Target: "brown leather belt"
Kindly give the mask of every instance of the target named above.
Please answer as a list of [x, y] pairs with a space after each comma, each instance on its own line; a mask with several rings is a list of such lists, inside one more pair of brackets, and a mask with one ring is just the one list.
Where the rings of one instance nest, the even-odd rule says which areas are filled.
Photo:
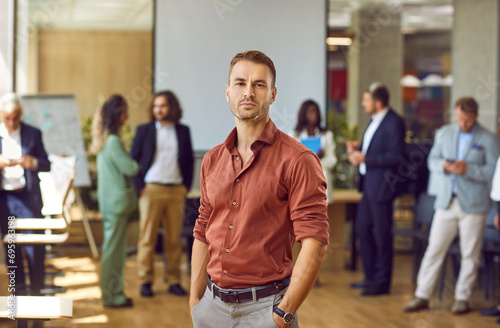
[[179, 186], [183, 184], [174, 184], [166, 183], [168, 184], [162, 183], [158, 183], [155, 182], [151, 183], [148, 184], [152, 184], [161, 186], [170, 187]]
[[208, 288], [212, 291], [214, 295], [220, 298], [222, 302], [229, 303], [239, 303], [249, 301], [254, 299], [254, 297], [252, 289], [255, 289], [255, 299], [259, 299], [270, 296], [276, 294], [280, 292], [289, 286], [290, 280], [289, 276], [287, 278], [264, 285], [251, 288], [245, 289], [241, 291], [227, 290], [221, 288], [216, 285], [208, 279], [207, 284]]
[[24, 187], [22, 188], [21, 188], [13, 190], [4, 190], [5, 192], [12, 193], [18, 193], [23, 192], [27, 189]]

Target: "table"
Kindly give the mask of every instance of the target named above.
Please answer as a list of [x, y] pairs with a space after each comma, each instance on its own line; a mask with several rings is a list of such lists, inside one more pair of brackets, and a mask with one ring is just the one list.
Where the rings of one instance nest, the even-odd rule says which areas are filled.
[[357, 257], [357, 253], [355, 244], [356, 236], [354, 227], [357, 211], [357, 205], [362, 197], [362, 193], [355, 189], [338, 189], [333, 192], [333, 197], [329, 198], [334, 200], [328, 205], [341, 206], [344, 217], [343, 218], [346, 224], [345, 235], [345, 248], [351, 252], [347, 262], [345, 264], [345, 268], [352, 271], [356, 271]]
[[50, 296], [5, 296], [0, 298], [0, 318], [12, 318], [12, 314], [15, 313], [13, 316], [17, 323], [17, 327], [28, 327], [28, 320], [36, 320], [36, 321], [57, 319], [62, 318], [72, 318], [73, 310], [73, 301], [67, 298]]

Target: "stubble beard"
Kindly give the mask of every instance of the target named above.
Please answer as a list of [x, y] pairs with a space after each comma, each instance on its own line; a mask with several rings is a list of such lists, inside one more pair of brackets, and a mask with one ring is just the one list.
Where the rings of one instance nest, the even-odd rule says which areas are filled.
[[[258, 111], [254, 113], [248, 113], [249, 115], [247, 116], [244, 110], [239, 110], [239, 103], [231, 103], [231, 110], [234, 116], [240, 120], [249, 122], [250, 121], [254, 121], [259, 119], [263, 117], [267, 114], [269, 113], [270, 102], [266, 102], [261, 106], [260, 107]], [[242, 102], [249, 101], [247, 100], [243, 100], [245, 101], [240, 101]]]

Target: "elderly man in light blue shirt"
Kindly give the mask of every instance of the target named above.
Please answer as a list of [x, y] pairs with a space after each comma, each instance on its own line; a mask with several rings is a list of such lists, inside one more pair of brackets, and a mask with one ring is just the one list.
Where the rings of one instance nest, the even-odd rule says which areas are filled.
[[478, 103], [472, 98], [466, 97], [458, 100], [455, 105], [457, 123], [444, 126], [436, 132], [435, 140], [428, 159], [428, 166], [434, 180], [434, 191], [436, 195], [435, 212], [430, 232], [429, 241], [418, 276], [415, 298], [405, 308], [406, 313], [429, 308], [428, 301], [436, 285], [442, 264], [450, 245], [458, 234], [460, 238], [461, 266], [455, 290], [455, 301], [451, 309], [454, 314], [470, 312], [469, 301], [476, 278], [487, 215], [491, 205], [489, 196], [491, 182], [499, 152], [496, 137], [477, 122], [478, 112]]

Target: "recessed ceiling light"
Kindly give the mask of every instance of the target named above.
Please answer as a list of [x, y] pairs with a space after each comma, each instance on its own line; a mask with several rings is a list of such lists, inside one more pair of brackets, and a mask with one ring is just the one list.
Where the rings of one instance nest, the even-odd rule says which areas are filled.
[[328, 37], [326, 40], [327, 45], [332, 46], [350, 46], [352, 43], [352, 39], [347, 37]]

